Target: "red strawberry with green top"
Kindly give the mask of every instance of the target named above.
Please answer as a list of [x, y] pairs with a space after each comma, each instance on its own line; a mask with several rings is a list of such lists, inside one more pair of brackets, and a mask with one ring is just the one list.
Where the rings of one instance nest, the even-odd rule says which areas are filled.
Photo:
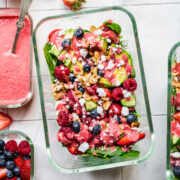
[[81, 8], [81, 4], [84, 2], [86, 2], [86, 0], [63, 0], [64, 4], [73, 10], [73, 11], [78, 10]]
[[21, 179], [26, 180], [30, 180], [31, 174], [31, 161], [32, 160], [28, 159], [24, 161], [20, 169], [20, 175]]
[[4, 129], [5, 128], [11, 124], [12, 122], [12, 118], [9, 116], [1, 112], [0, 113], [0, 130]]

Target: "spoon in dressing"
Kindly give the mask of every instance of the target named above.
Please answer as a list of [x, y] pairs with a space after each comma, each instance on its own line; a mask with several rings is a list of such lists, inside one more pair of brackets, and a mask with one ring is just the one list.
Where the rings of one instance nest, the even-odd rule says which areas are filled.
[[32, 2], [32, 0], [23, 0], [21, 1], [20, 16], [16, 24], [17, 28], [17, 29], [13, 45], [12, 49], [12, 53], [14, 54], [16, 49], [16, 47], [18, 40], [21, 29], [24, 27], [24, 20], [29, 8], [30, 8], [30, 6]]

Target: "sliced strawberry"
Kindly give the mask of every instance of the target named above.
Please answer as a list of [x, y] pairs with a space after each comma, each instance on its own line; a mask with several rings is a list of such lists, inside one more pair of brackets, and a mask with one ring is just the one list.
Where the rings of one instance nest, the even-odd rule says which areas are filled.
[[180, 112], [178, 112], [172, 115], [176, 120], [180, 122]]
[[12, 122], [12, 118], [9, 116], [1, 112], [0, 113], [0, 130], [4, 129], [5, 128], [11, 124]]
[[110, 106], [109, 111], [109, 116], [112, 117], [115, 115], [120, 116], [121, 114], [121, 112], [122, 108], [120, 104], [114, 103]]
[[145, 134], [143, 133], [139, 133], [139, 140], [141, 140], [145, 138]]
[[76, 155], [78, 154], [78, 150], [79, 144], [75, 142], [73, 142], [69, 147], [68, 145], [68, 149], [71, 154]]
[[117, 145], [122, 146], [129, 146], [133, 144], [134, 142], [130, 140], [130, 139], [125, 136], [123, 137], [117, 141]]
[[24, 180], [30, 180], [31, 172], [31, 161], [32, 160], [28, 159], [24, 161], [20, 169], [20, 177]]
[[112, 97], [112, 95], [110, 90], [106, 88], [104, 88], [104, 90], [106, 93], [106, 98], [107, 96], [110, 100]]
[[0, 168], [0, 179], [2, 179], [6, 177], [6, 174], [8, 170], [5, 168]]

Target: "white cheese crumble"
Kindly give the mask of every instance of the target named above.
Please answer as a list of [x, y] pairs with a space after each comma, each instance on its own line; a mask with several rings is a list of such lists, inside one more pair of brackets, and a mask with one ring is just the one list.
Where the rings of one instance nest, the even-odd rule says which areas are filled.
[[101, 115], [103, 115], [103, 108], [100, 106], [98, 106], [97, 109], [97, 113]]
[[63, 49], [63, 47], [61, 47], [57, 49], [59, 50], [57, 51], [62, 51]]
[[58, 85], [57, 87], [56, 85], [56, 91], [60, 91], [63, 86], [62, 85]]
[[112, 49], [114, 54], [117, 50], [118, 49], [114, 47]]
[[180, 152], [175, 152], [170, 155], [173, 156], [175, 158], [180, 158]]
[[178, 78], [176, 77], [174, 77], [175, 81], [178, 82]]
[[64, 39], [72, 39], [73, 38], [73, 34], [69, 33], [66, 35], [65, 35]]
[[180, 106], [179, 106], [175, 108], [178, 109], [176, 110], [180, 111]]
[[79, 151], [84, 153], [85, 152], [88, 150], [89, 146], [89, 144], [85, 142], [81, 144], [78, 149]]
[[79, 101], [80, 105], [83, 106], [84, 106], [85, 102], [86, 102], [84, 98], [81, 98]]
[[85, 49], [80, 49], [80, 54], [83, 58], [87, 58], [86, 57], [88, 53], [89, 52]]
[[74, 85], [72, 84], [68, 87], [71, 89], [75, 88], [74, 87]]
[[101, 61], [106, 61], [106, 58], [103, 54], [101, 57]]
[[129, 113], [129, 109], [126, 107], [122, 107], [122, 109], [121, 113], [123, 116], [127, 116]]
[[69, 109], [71, 107], [68, 105], [66, 105], [66, 108]]
[[107, 69], [110, 70], [114, 68], [114, 64], [112, 60], [110, 60], [108, 64]]
[[106, 93], [103, 88], [97, 88], [98, 95], [101, 97], [106, 97]]
[[126, 90], [123, 90], [123, 96], [126, 98], [131, 97], [132, 93]]
[[104, 32], [100, 29], [97, 30], [93, 32], [93, 33], [99, 36], [100, 35]]
[[122, 67], [123, 64], [124, 66], [125, 64], [124, 60], [120, 60], [119, 63]]
[[72, 113], [73, 119], [73, 121], [79, 120], [79, 116], [75, 113]]
[[106, 39], [108, 43], [111, 43], [111, 39]]
[[120, 81], [116, 81], [116, 86], [120, 86]]
[[57, 34], [60, 36], [64, 35], [65, 33], [66, 32], [62, 30]]
[[76, 44], [77, 47], [81, 47], [81, 44], [79, 43]]
[[77, 61], [77, 58], [75, 57], [73, 57], [72, 62], [74, 65]]
[[104, 65], [100, 64], [99, 63], [97, 67], [99, 67], [97, 68], [101, 70], [104, 69]]

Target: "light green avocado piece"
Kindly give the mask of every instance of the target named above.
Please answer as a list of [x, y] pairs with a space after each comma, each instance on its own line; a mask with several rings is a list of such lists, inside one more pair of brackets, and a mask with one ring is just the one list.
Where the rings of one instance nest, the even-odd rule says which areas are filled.
[[91, 100], [90, 101], [86, 101], [85, 103], [85, 107], [87, 111], [90, 111], [97, 108], [97, 104]]
[[70, 67], [70, 72], [73, 72], [73, 64], [71, 64]]
[[116, 69], [114, 73], [116, 77], [116, 80], [119, 81], [120, 85], [125, 81], [126, 78], [127, 80], [127, 76], [126, 69], [123, 67], [122, 66], [120, 70], [118, 69]]
[[64, 39], [72, 39], [75, 31], [75, 29], [68, 29], [65, 31], [65, 35]]
[[136, 99], [134, 94], [129, 98], [131, 99], [127, 101], [125, 98], [121, 100], [121, 104], [126, 107], [135, 107], [136, 105]]
[[106, 78], [100, 78], [99, 82], [97, 83], [105, 85], [103, 87], [107, 88], [111, 88], [116, 86], [112, 85], [110, 81]]
[[174, 135], [170, 138], [172, 138], [172, 144], [175, 145], [178, 141], [180, 138], [176, 135]]
[[108, 43], [106, 39], [100, 36], [98, 38], [101, 43], [101, 46], [100, 44], [101, 48], [100, 46], [101, 50], [104, 52], [106, 52], [106, 51], [108, 47]]
[[58, 58], [61, 52], [57, 49], [56, 45], [53, 45], [51, 48], [50, 53], [51, 51], [51, 55], [52, 54]]
[[68, 67], [71, 67], [72, 62], [71, 59], [65, 59], [67, 60], [63, 61], [64, 65]]

